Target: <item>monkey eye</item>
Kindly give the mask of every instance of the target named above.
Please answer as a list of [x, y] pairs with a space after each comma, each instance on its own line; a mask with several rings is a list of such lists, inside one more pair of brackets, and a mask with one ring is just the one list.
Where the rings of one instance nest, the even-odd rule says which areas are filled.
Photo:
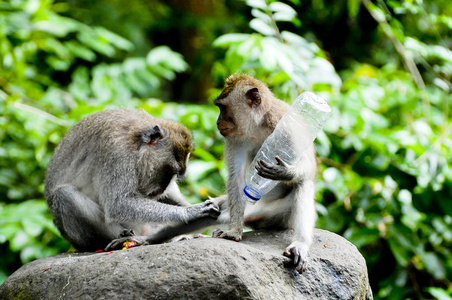
[[159, 140], [163, 138], [163, 133], [164, 133], [160, 126], [156, 125], [152, 126], [153, 127], [148, 128], [142, 132], [142, 141], [147, 144], [149, 145], [153, 145], [157, 143]]

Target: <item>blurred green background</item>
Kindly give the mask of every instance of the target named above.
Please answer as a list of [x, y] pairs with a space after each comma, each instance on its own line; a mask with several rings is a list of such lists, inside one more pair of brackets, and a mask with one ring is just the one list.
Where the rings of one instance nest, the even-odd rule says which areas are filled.
[[227, 174], [223, 160], [223, 140], [214, 127], [218, 112], [211, 102], [220, 92], [227, 76], [235, 72], [246, 72], [266, 82], [278, 97], [289, 102], [304, 90], [312, 90], [328, 100], [334, 113], [315, 143], [320, 159], [317, 188], [318, 227], [338, 233], [354, 243], [366, 258], [372, 289], [376, 299], [452, 299], [452, 178], [451, 139], [452, 1], [392, 0], [310, 0], [189, 1], [109, 0], [1, 0], [0, 7], [0, 283], [23, 264], [38, 258], [70, 250], [70, 245], [62, 239], [52, 222], [43, 195], [45, 170], [54, 149], [67, 130], [87, 114], [113, 107], [139, 107], [155, 115], [183, 123], [192, 131], [196, 148], [191, 158], [186, 182], [182, 184], [183, 192], [192, 203], [224, 193]]

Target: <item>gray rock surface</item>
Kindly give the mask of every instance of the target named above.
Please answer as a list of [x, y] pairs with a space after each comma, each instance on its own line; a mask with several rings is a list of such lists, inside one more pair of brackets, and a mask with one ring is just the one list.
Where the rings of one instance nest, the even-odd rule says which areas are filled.
[[241, 243], [221, 239], [203, 238], [164, 244], [138, 247], [107, 253], [66, 253], [37, 260], [23, 266], [8, 278], [0, 288], [0, 299], [360, 299], [372, 299], [372, 293], [369, 286], [366, 264], [364, 259], [355, 246], [343, 238], [331, 232], [316, 229], [313, 244], [310, 249], [310, 261], [307, 271], [299, 276], [295, 273], [291, 260], [282, 255], [283, 250], [289, 243], [289, 234], [282, 232], [256, 231], [246, 233]]

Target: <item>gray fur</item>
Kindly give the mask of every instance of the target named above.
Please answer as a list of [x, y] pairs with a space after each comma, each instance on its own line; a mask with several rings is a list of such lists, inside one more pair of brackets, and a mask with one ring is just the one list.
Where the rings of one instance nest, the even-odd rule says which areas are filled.
[[[245, 75], [233, 75], [226, 80], [225, 88], [221, 94], [214, 102], [220, 109], [217, 126], [221, 134], [225, 136], [225, 158], [228, 166], [229, 174], [227, 186], [227, 195], [230, 218], [229, 229], [225, 231], [219, 230], [214, 232], [214, 236], [241, 241], [244, 225], [257, 229], [273, 229], [277, 228], [292, 229], [294, 233], [292, 242], [286, 249], [284, 254], [293, 258], [297, 270], [301, 272], [306, 269], [308, 256], [307, 252], [312, 241], [312, 235], [315, 224], [316, 214], [314, 203], [314, 193], [316, 169], [315, 149], [313, 144], [303, 152], [302, 157], [296, 165], [290, 165], [275, 158], [274, 162], [259, 162], [257, 166], [250, 166], [251, 162], [264, 141], [273, 131], [277, 123], [288, 109], [288, 104], [274, 97], [266, 85], [251, 76]], [[265, 195], [254, 205], [247, 204], [242, 193], [245, 183], [245, 172], [248, 167], [256, 167], [260, 176], [281, 181], [272, 191]], [[249, 89], [253, 89], [253, 99], [249, 95]], [[256, 98], [261, 99], [260, 103], [252, 101]], [[256, 87], [260, 96], [256, 96]]]
[[102, 249], [125, 230], [132, 230], [137, 234], [136, 241], [147, 242], [146, 237], [159, 228], [189, 223], [206, 217], [216, 218], [219, 213], [217, 207], [210, 201], [191, 206], [183, 197], [175, 181], [176, 176], [185, 174], [189, 152], [192, 151], [191, 133], [183, 126], [173, 122], [153, 117], [143, 111], [123, 109], [105, 111], [88, 116], [71, 128], [56, 149], [47, 170], [44, 194], [56, 225], [64, 237], [77, 249], [88, 251]]

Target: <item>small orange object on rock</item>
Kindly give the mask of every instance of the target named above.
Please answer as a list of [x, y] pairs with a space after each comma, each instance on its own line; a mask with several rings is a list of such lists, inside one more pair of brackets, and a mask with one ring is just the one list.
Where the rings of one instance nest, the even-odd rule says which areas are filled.
[[136, 246], [136, 245], [135, 241], [130, 241], [128, 242], [124, 242], [123, 244], [123, 248], [122, 248], [123, 250]]

